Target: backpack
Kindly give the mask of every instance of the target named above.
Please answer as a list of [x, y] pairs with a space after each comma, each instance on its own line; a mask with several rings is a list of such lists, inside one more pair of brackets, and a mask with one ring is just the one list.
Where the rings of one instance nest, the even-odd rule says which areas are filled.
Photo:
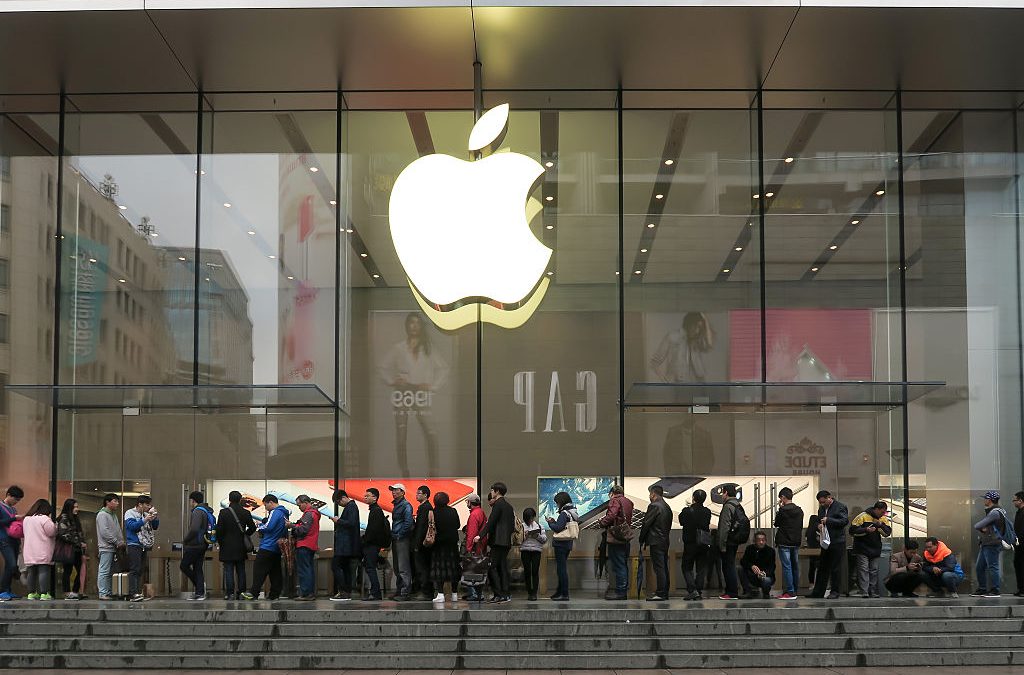
[[953, 573], [957, 576], [958, 580], [962, 582], [965, 577], [965, 574], [959, 562], [957, 562], [954, 569]]
[[738, 545], [747, 543], [749, 539], [751, 529], [750, 522], [741, 504], [738, 503], [735, 507], [734, 515], [727, 536], [727, 543], [731, 545]]
[[1017, 536], [1012, 523], [1008, 517], [1006, 512], [1003, 508], [998, 508], [1003, 520], [1003, 527], [1001, 531], [997, 530], [1003, 548], [1007, 550], [1012, 550], [1017, 542]]
[[517, 514], [514, 518], [514, 527], [511, 536], [511, 546], [516, 547], [522, 545], [525, 539], [525, 529], [524, 524]]
[[201, 510], [206, 514], [207, 520], [207, 528], [204, 534], [204, 539], [207, 544], [212, 545], [217, 544], [216, 529], [216, 520], [211, 509], [203, 506], [197, 506], [196, 508]]

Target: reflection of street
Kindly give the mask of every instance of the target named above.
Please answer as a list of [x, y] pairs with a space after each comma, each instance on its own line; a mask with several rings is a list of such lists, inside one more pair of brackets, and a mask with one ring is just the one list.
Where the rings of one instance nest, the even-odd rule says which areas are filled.
[[449, 367], [434, 347], [428, 326], [419, 313], [408, 313], [404, 322], [405, 338], [390, 348], [379, 366], [380, 377], [391, 387], [391, 403], [394, 419], [396, 456], [401, 476], [409, 475], [408, 452], [408, 429], [413, 419], [419, 425], [425, 441], [427, 453], [427, 473], [432, 476], [438, 472], [438, 436], [433, 417], [434, 394], [447, 383]]

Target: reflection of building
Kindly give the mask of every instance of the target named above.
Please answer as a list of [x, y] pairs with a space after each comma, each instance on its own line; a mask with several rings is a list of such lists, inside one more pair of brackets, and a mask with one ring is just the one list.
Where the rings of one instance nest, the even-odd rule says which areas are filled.
[[[201, 382], [205, 384], [253, 384], [253, 325], [249, 313], [249, 297], [226, 252], [214, 249], [199, 249], [200, 273], [198, 362]], [[165, 247], [159, 249], [160, 263], [165, 270], [167, 284], [165, 311], [171, 326], [180, 375], [184, 379], [191, 379], [193, 346], [194, 264], [195, 250], [190, 247]]]

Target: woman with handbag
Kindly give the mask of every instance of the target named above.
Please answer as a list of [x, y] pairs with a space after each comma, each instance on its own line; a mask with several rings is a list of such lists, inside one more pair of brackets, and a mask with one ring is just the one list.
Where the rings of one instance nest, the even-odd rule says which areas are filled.
[[552, 547], [555, 555], [558, 584], [556, 592], [550, 599], [554, 601], [569, 601], [569, 582], [567, 562], [575, 540], [579, 535], [579, 515], [568, 494], [564, 491], [556, 494], [553, 499], [558, 508], [557, 518], [548, 517], [547, 521], [552, 531], [553, 543]]
[[[85, 577], [84, 564], [87, 543], [79, 516], [79, 506], [77, 500], [68, 498], [65, 501], [57, 521], [57, 530], [53, 561], [62, 565], [62, 584], [66, 600], [77, 600], [86, 599], [84, 584]], [[74, 586], [70, 585], [73, 570], [75, 574]]]
[[240, 594], [246, 590], [246, 563], [248, 556], [254, 549], [252, 536], [256, 531], [256, 526], [250, 511], [242, 505], [242, 494], [238, 491], [230, 491], [229, 496], [229, 506], [221, 509], [216, 524], [216, 535], [219, 548], [219, 559], [223, 567], [224, 600], [238, 599]]
[[27, 598], [31, 600], [52, 600], [49, 590], [55, 540], [57, 528], [52, 518], [52, 507], [46, 499], [38, 499], [25, 515], [23, 526], [24, 530], [24, 540], [23, 557], [28, 573], [27, 585], [29, 592]]
[[429, 545], [432, 551], [431, 560], [431, 577], [437, 594], [432, 601], [436, 603], [443, 603], [445, 598], [444, 593], [444, 583], [449, 581], [451, 602], [458, 601], [458, 587], [462, 574], [461, 561], [459, 553], [459, 531], [462, 523], [456, 510], [449, 505], [450, 501], [449, 495], [444, 492], [437, 492], [434, 497], [434, 508], [429, 514], [430, 522], [424, 544], [431, 538], [431, 525], [433, 529], [433, 542]]

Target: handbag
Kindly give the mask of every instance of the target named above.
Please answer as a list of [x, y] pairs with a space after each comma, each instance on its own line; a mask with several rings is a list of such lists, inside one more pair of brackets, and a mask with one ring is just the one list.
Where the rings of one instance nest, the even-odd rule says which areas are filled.
[[[13, 520], [6, 526], [6, 533], [9, 538], [18, 540], [23, 539], [24, 535], [23, 522], [19, 520]], [[0, 506], [11, 518], [15, 518], [15, 511], [5, 505]]]
[[227, 508], [232, 514], [241, 532], [243, 540], [243, 546], [246, 554], [252, 553], [255, 549], [251, 536], [245, 532], [245, 531], [236, 512], [232, 508], [228, 507]]
[[712, 543], [712, 539], [711, 534], [709, 530], [698, 529], [696, 536], [696, 542], [699, 546], [706, 547], [711, 547]]
[[61, 540], [56, 540], [52, 558], [54, 563], [68, 565], [75, 563], [75, 547], [69, 542]]
[[564, 529], [558, 532], [552, 530], [552, 536], [554, 540], [576, 540], [579, 536], [579, 524], [576, 520], [569, 516]]
[[436, 541], [436, 527], [434, 519], [434, 513], [432, 509], [428, 514], [428, 522], [425, 535], [422, 544], [425, 547], [430, 547], [434, 545]]
[[616, 543], [624, 544], [629, 543], [632, 539], [636, 537], [636, 531], [626, 520], [625, 515], [621, 516], [622, 522], [611, 525], [607, 530], [608, 535], [613, 539], [617, 540]]

